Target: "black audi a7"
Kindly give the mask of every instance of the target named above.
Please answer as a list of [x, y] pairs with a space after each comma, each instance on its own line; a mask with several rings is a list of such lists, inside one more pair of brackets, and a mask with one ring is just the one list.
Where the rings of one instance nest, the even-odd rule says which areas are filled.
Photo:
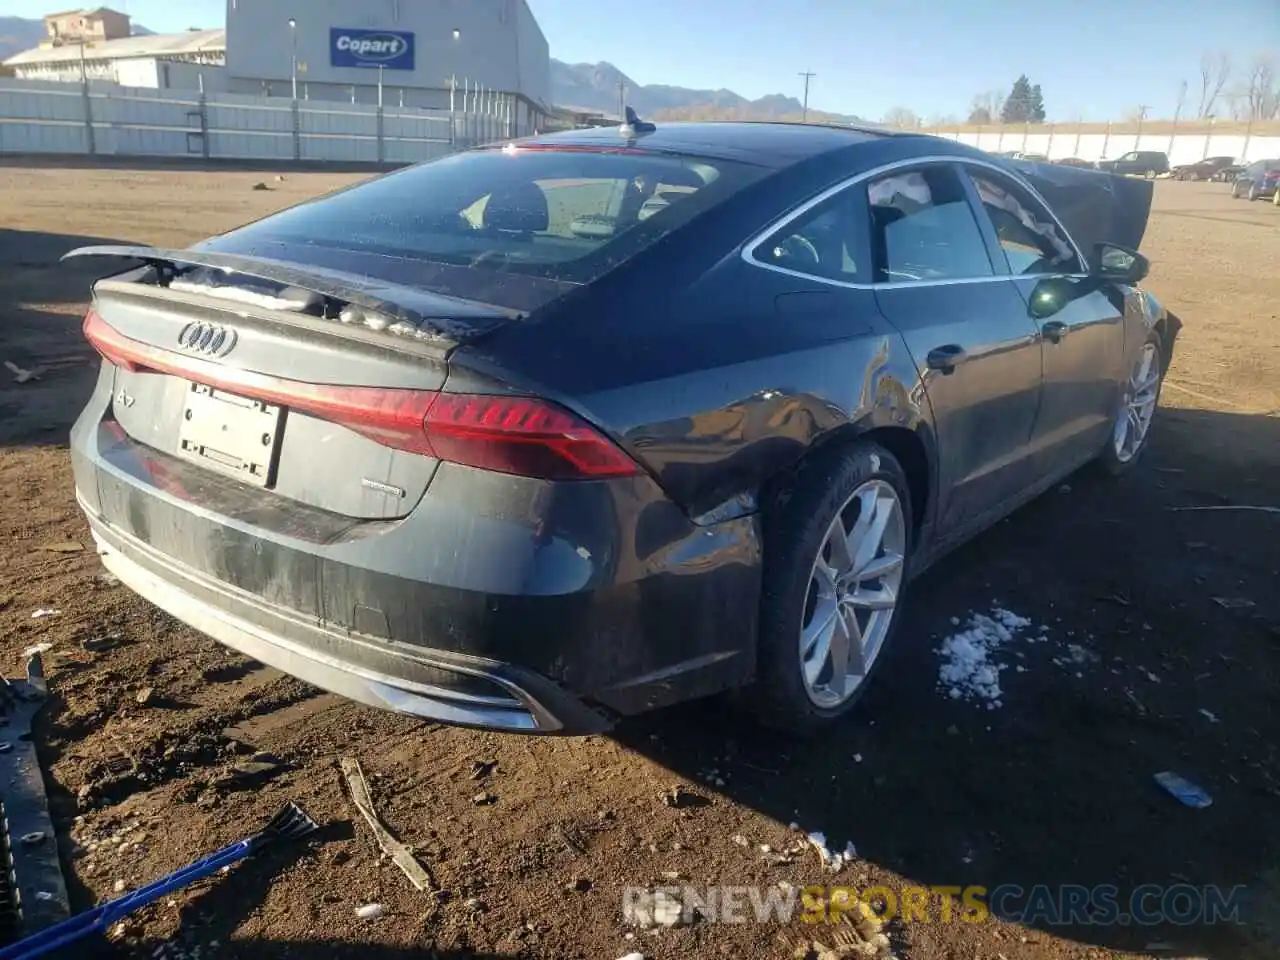
[[68, 255], [132, 258], [96, 287], [83, 330], [103, 359], [97, 387], [71, 435], [77, 495], [108, 569], [153, 604], [243, 654], [364, 703], [462, 725], [535, 733], [598, 733], [624, 716], [733, 689], [770, 724], [811, 731], [847, 712], [891, 643], [914, 577], [944, 553], [1091, 461], [1116, 474], [1135, 466], [1146, 442], [1179, 322], [1138, 285], [1149, 266], [1138, 250], [1149, 212], [1152, 185], [1099, 172], [1006, 160], [942, 138], [872, 129], [761, 123], [622, 124], [466, 150], [315, 199], [183, 250], [95, 246]]

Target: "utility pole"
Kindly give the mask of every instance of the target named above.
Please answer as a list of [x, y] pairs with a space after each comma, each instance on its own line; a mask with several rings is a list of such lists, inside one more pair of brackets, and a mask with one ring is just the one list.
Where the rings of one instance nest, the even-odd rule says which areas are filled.
[[1150, 107], [1144, 104], [1138, 106], [1137, 132], [1136, 133], [1134, 150], [1141, 149], [1140, 145], [1140, 141], [1142, 133], [1142, 126]]
[[617, 86], [618, 92], [618, 115], [620, 119], [625, 119], [625, 108], [626, 84], [624, 80], [619, 79]]
[[297, 46], [296, 30], [297, 22], [295, 18], [290, 17], [287, 22], [290, 29], [291, 45], [291, 97], [296, 102], [298, 98], [297, 93], [297, 79], [298, 69]]
[[803, 107], [802, 118], [802, 122], [807, 122], [808, 103], [810, 82], [812, 78], [816, 77], [816, 73], [806, 71], [797, 73], [804, 79]]

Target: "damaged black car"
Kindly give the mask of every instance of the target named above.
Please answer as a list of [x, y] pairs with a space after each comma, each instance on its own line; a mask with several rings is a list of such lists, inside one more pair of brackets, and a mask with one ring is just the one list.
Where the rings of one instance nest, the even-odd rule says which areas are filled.
[[1149, 266], [1139, 250], [1151, 201], [1150, 183], [1055, 165], [1003, 160], [957, 143], [912, 133], [793, 124], [623, 124], [465, 151], [313, 200], [184, 250], [95, 246], [68, 255], [129, 258], [96, 288], [83, 330], [103, 359], [96, 389], [72, 432], [76, 494], [107, 567], [134, 591], [203, 633], [253, 658], [363, 703], [456, 724], [530, 733], [598, 733], [625, 716], [732, 689], [770, 725], [814, 730], [847, 713], [892, 645], [913, 578], [947, 552], [1088, 463], [1117, 475], [1134, 467], [1145, 447], [1178, 324], [1140, 284]]

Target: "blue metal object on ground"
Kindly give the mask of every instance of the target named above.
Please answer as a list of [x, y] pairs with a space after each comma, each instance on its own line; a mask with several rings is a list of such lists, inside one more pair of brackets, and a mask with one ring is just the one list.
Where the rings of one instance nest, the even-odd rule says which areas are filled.
[[105, 932], [111, 925], [140, 908], [198, 880], [210, 876], [222, 868], [250, 856], [273, 842], [306, 837], [317, 829], [317, 824], [297, 805], [290, 803], [261, 831], [228, 846], [148, 885], [42, 930], [0, 950], [0, 960], [29, 960], [46, 955], [92, 934]]

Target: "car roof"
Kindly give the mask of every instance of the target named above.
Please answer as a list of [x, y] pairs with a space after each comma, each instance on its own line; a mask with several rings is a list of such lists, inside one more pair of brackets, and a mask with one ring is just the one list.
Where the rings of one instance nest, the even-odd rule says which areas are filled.
[[633, 140], [624, 139], [618, 127], [600, 127], [544, 134], [519, 141], [523, 145], [578, 147], [582, 148], [629, 147], [659, 153], [668, 153], [747, 162], [780, 169], [810, 157], [853, 145], [903, 135], [890, 129], [787, 122], [724, 121], [720, 122], [657, 122], [653, 131], [642, 133]]

